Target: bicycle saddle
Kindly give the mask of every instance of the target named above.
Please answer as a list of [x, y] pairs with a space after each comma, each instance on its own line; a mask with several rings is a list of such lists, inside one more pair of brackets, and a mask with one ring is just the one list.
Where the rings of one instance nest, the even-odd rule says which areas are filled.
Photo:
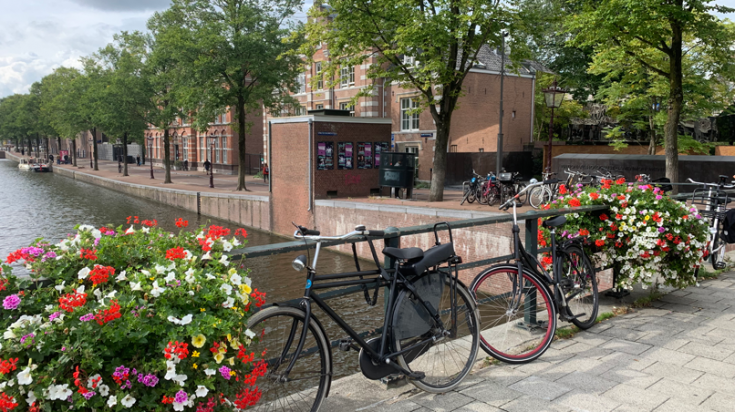
[[383, 249], [382, 253], [387, 256], [395, 259], [404, 260], [410, 260], [423, 257], [424, 253], [422, 249], [416, 247], [406, 248], [402, 248], [387, 247]]
[[554, 228], [562, 225], [566, 223], [566, 217], [562, 215], [554, 217], [553, 217], [545, 221], [544, 221], [542, 225], [547, 228]]
[[[455, 253], [452, 242], [436, 246], [435, 246], [423, 252], [423, 257], [415, 260], [406, 262], [400, 269], [405, 276], [414, 276], [422, 274], [427, 269], [448, 260], [450, 258], [455, 255]], [[413, 250], [418, 248], [409, 248]]]

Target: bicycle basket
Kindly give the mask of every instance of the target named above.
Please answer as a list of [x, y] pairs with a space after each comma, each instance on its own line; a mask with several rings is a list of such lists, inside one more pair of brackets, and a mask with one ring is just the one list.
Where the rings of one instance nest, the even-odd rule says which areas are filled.
[[696, 207], [698, 204], [699, 213], [706, 218], [711, 219], [716, 218], [720, 220], [724, 219], [727, 211], [726, 206], [729, 202], [729, 197], [727, 193], [718, 191], [714, 188], [711, 195], [708, 188], [698, 188], [694, 190], [692, 197], [692, 205]]
[[[393, 313], [392, 327], [395, 338], [401, 340], [416, 337], [424, 334], [430, 330], [433, 324], [433, 319], [419, 300], [414, 297], [412, 293], [405, 289], [399, 295], [396, 302], [396, 308]], [[440, 272], [430, 272], [425, 275], [413, 280], [412, 283], [420, 297], [435, 310], [438, 310], [440, 299], [442, 295], [444, 285], [443, 276]]]
[[512, 177], [512, 173], [500, 173], [498, 176], [498, 180], [503, 183], [508, 183], [512, 182], [513, 178]]

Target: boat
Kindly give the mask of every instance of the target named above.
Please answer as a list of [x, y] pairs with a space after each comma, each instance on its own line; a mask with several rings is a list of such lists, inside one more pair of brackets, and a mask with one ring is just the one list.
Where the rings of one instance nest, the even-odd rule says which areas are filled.
[[31, 163], [30, 163], [25, 159], [21, 159], [18, 165], [18, 168], [22, 170], [31, 170]]
[[31, 166], [31, 167], [34, 172], [49, 172], [51, 171], [51, 167], [49, 163], [36, 163]]

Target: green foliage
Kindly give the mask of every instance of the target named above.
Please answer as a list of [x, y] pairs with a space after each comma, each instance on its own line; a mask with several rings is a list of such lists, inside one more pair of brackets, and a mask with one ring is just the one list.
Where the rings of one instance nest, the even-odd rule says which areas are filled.
[[[540, 141], [548, 141], [549, 128], [551, 117], [551, 110], [547, 107], [543, 90], [549, 88], [555, 79], [554, 75], [543, 73], [537, 73], [534, 101], [535, 106], [534, 117], [536, 136], [535, 140]], [[562, 140], [561, 131], [568, 127], [572, 119], [577, 118], [584, 118], [588, 116], [583, 105], [576, 100], [570, 99], [566, 99], [559, 108], [554, 110], [554, 140]]]
[[[134, 399], [133, 410], [164, 411], [178, 406], [161, 403], [165, 396], [174, 397], [180, 390], [206, 404], [208, 398], [221, 394], [232, 401], [248, 386], [243, 379], [253, 370], [255, 363], [241, 359], [255, 335], [244, 326], [252, 312], [250, 302], [261, 306], [263, 295], [251, 289], [247, 271], [228, 261], [224, 252], [241, 243], [237, 237], [229, 237], [229, 231], [215, 226], [173, 235], [157, 228], [155, 222], [145, 221], [141, 227], [96, 228], [78, 225], [76, 233], [56, 244], [39, 239], [29, 248], [20, 249], [8, 256], [7, 263], [20, 262], [30, 269], [29, 276], [16, 277], [11, 266], [3, 265], [0, 277], [0, 330], [3, 334], [0, 349], [0, 371], [12, 358], [18, 367], [0, 372], [0, 393], [15, 398], [22, 410], [29, 410], [32, 403], [44, 410], [102, 410], [117, 402], [117, 411]], [[175, 342], [187, 345], [185, 353], [173, 356], [164, 354]], [[128, 375], [116, 381], [114, 375], [119, 367], [128, 368]], [[154, 385], [143, 384], [145, 375], [155, 376], [159, 382]], [[219, 370], [225, 365], [234, 372], [225, 374]], [[94, 391], [88, 400], [82, 393]], [[217, 342], [224, 351], [214, 347]], [[53, 398], [58, 391], [64, 395]]]

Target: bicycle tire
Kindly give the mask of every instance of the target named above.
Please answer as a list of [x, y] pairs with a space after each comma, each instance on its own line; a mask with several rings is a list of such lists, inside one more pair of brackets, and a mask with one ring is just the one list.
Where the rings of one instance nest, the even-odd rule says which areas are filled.
[[469, 192], [468, 195], [467, 200], [470, 204], [475, 202], [474, 201], [477, 199], [477, 191], [475, 188], [471, 187], [470, 187], [468, 191]]
[[487, 203], [490, 207], [491, 206], [495, 205], [500, 199], [501, 195], [499, 190], [497, 186], [496, 186], [492, 188], [491, 188], [488, 194], [487, 199]]
[[[408, 363], [404, 355], [400, 355], [396, 358], [400, 366], [410, 371], [421, 371], [427, 375], [421, 380], [414, 379], [410, 382], [420, 389], [432, 393], [445, 393], [457, 387], [473, 368], [479, 350], [480, 334], [480, 320], [474, 300], [465, 286], [460, 281], [457, 285], [457, 320], [458, 326], [457, 337], [446, 336], [439, 341], [427, 343], [426, 349], [422, 349], [420, 355]], [[450, 295], [451, 289], [449, 275], [442, 273], [444, 280], [444, 286], [437, 310], [445, 327], [451, 330], [452, 320]], [[405, 340], [392, 339], [395, 350], [400, 351], [403, 346], [408, 346], [412, 340], [420, 339], [424, 336]], [[439, 376], [446, 373], [450, 376]], [[447, 360], [453, 363], [448, 365]]]
[[722, 230], [718, 230], [716, 236], [715, 234], [712, 248], [713, 252], [710, 256], [712, 266], [714, 270], [721, 270], [726, 268], [726, 263], [724, 260], [726, 250], [726, 246], [722, 239], [720, 234]]
[[[291, 307], [278, 307], [274, 306], [257, 312], [248, 320], [248, 327], [257, 336], [249, 346], [247, 351], [255, 353], [258, 357], [265, 353], [263, 357], [278, 356], [266, 360], [268, 364], [267, 373], [255, 382], [262, 394], [260, 401], [249, 410], [261, 412], [268, 411], [302, 411], [317, 412], [327, 393], [331, 382], [332, 367], [329, 343], [319, 324], [312, 318], [309, 323], [309, 327], [303, 349], [285, 383], [278, 379], [279, 368], [286, 369], [295, 351], [303, 329], [305, 314], [302, 310]], [[292, 330], [295, 332], [289, 348], [285, 348], [288, 341], [288, 335]], [[283, 343], [284, 348], [278, 347], [279, 343]], [[279, 353], [284, 355], [282, 362]]]
[[485, 205], [489, 204], [488, 203], [488, 195], [487, 197], [485, 193], [485, 189], [482, 185], [478, 187], [477, 198], [478, 203]]
[[460, 203], [460, 205], [463, 205], [468, 199], [469, 195], [472, 190], [470, 189], [469, 189], [464, 192], [464, 195]]
[[581, 329], [588, 329], [596, 323], [599, 306], [599, 298], [596, 274], [593, 266], [582, 249], [574, 244], [559, 251], [559, 256], [562, 260], [562, 284], [561, 289], [567, 301], [567, 313], [572, 317], [571, 322]]
[[[525, 205], [528, 199], [528, 192], [524, 192], [518, 197], [517, 202], [520, 206], [521, 206]], [[526, 185], [522, 183], [519, 183], [514, 186], [515, 192], [514, 196], [526, 188]]]
[[546, 203], [550, 200], [551, 196], [551, 192], [549, 188], [545, 186], [537, 186], [531, 190], [528, 196], [528, 202], [533, 208], [538, 209], [541, 205]]
[[[473, 280], [470, 289], [477, 303], [481, 321], [481, 330], [480, 345], [484, 351], [496, 359], [511, 364], [522, 364], [535, 360], [545, 352], [553, 341], [556, 325], [556, 309], [551, 295], [540, 279], [526, 271], [523, 272], [524, 290], [519, 298], [520, 302], [515, 310], [512, 297], [516, 295], [513, 287], [517, 284], [518, 266], [506, 264], [494, 266], [483, 271]], [[536, 310], [530, 309], [533, 304]]]

